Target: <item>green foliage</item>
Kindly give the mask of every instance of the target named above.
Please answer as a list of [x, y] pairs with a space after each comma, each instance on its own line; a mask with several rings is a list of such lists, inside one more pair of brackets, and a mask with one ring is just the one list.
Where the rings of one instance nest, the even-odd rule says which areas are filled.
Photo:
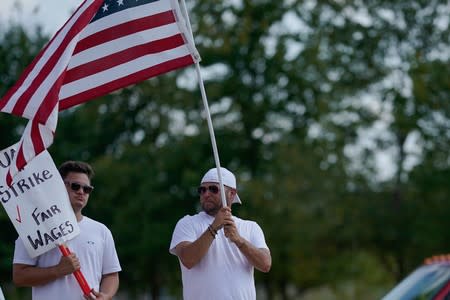
[[[446, 251], [450, 246], [447, 236], [450, 191], [449, 178], [450, 103], [448, 6], [445, 1], [406, 2], [378, 1], [246, 1], [197, 1], [188, 3], [195, 40], [199, 51], [221, 164], [235, 171], [243, 206], [233, 208], [234, 214], [257, 221], [264, 230], [273, 258], [273, 268], [267, 275], [256, 272], [257, 284], [269, 299], [295, 299], [303, 295], [313, 300], [312, 291], [321, 291], [322, 299], [376, 299], [386, 292], [382, 290], [405, 276], [427, 256]], [[60, 113], [55, 140], [49, 151], [57, 164], [69, 159], [88, 160], [98, 172], [93, 182], [96, 188], [85, 212], [112, 228], [123, 268], [121, 288], [135, 295], [149, 291], [155, 300], [166, 292], [179, 297], [181, 281], [177, 258], [167, 253], [172, 231], [179, 218], [198, 210], [198, 199], [195, 190], [203, 173], [214, 165], [209, 134], [202, 111], [200, 93], [194, 84], [192, 68], [186, 68], [141, 83]], [[45, 43], [45, 37], [25, 32], [20, 26], [12, 26], [2, 33], [0, 44], [0, 91], [2, 96]], [[0, 281], [8, 281], [15, 233], [4, 212], [0, 210], [0, 222], [3, 227], [0, 245]], [[2, 113], [0, 145], [9, 146], [20, 139], [24, 121]], [[380, 157], [388, 157], [391, 162], [380, 165]]]

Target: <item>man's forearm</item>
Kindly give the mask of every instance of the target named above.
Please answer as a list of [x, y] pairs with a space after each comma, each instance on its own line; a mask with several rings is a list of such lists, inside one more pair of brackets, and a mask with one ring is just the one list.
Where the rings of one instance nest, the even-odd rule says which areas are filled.
[[104, 294], [111, 298], [117, 293], [119, 286], [119, 276], [117, 272], [116, 273], [112, 273], [108, 274], [102, 276], [102, 279], [100, 284], [100, 288], [99, 292]]
[[272, 262], [270, 252], [268, 249], [262, 249], [254, 247], [251, 243], [242, 238], [242, 240], [238, 243], [235, 244], [239, 249], [246, 257], [251, 264], [257, 269], [262, 272], [269, 272]]
[[185, 267], [189, 269], [193, 267], [200, 262], [200, 261], [206, 254], [215, 238], [213, 234], [208, 228], [197, 240], [191, 243], [185, 242], [180, 243], [177, 250], [177, 254]]
[[45, 268], [38, 267], [25, 265], [20, 265], [18, 264], [13, 266], [13, 279], [14, 283], [18, 286], [24, 286], [29, 287], [43, 285], [55, 280], [65, 275], [59, 271], [57, 266]]

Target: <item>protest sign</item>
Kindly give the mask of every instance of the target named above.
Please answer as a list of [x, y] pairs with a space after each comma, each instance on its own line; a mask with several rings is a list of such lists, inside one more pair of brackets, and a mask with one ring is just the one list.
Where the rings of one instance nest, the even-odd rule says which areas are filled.
[[0, 151], [0, 200], [25, 246], [30, 257], [36, 257], [61, 244], [73, 238], [79, 234], [79, 228], [63, 181], [49, 153], [45, 151], [40, 154], [15, 176], [10, 187], [6, 182], [6, 174], [16, 152], [17, 143], [12, 146]]

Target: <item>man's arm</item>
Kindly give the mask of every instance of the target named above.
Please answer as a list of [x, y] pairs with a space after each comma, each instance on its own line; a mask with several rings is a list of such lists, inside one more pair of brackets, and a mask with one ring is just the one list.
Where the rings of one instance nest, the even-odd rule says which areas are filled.
[[[99, 292], [95, 291], [91, 292], [97, 297], [94, 299], [101, 300], [108, 300], [113, 299], [113, 296], [117, 293], [119, 286], [119, 276], [118, 271], [114, 273], [104, 274], [101, 279]], [[92, 298], [87, 298], [90, 299]]]
[[234, 222], [231, 216], [227, 216], [225, 220], [224, 232], [226, 237], [236, 244], [239, 249], [253, 266], [260, 271], [266, 273], [270, 271], [271, 266], [272, 262], [271, 255], [269, 250], [264, 248], [257, 248], [244, 238], [240, 235]]
[[215, 237], [211, 233], [208, 229], [194, 242], [189, 242], [185, 241], [178, 244], [175, 248], [175, 253], [179, 258], [182, 263], [186, 268], [190, 269], [200, 262], [200, 261], [206, 254]]
[[231, 214], [231, 210], [228, 206], [220, 209], [211, 225], [211, 230], [207, 228], [198, 239], [193, 242], [184, 241], [179, 243], [175, 248], [175, 253], [179, 258], [184, 266], [189, 269], [197, 265], [206, 254], [209, 248], [214, 240], [218, 230], [219, 230], [223, 227], [225, 218]]
[[269, 250], [264, 248], [257, 248], [253, 246], [250, 242], [241, 237], [241, 239], [239, 242], [235, 242], [236, 245], [254, 267], [260, 271], [266, 273], [270, 271], [271, 266], [272, 262], [271, 255]]
[[72, 273], [76, 270], [80, 268], [80, 265], [77, 257], [73, 253], [66, 257], [62, 256], [60, 261], [57, 265], [50, 267], [43, 268], [30, 265], [22, 264], [13, 264], [13, 281], [15, 285], [19, 286], [30, 287], [34, 286], [43, 285], [62, 277]]

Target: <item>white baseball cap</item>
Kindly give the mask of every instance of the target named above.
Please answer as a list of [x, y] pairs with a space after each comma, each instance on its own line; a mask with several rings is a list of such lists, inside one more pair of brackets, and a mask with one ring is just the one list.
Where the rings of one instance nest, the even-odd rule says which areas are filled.
[[[236, 179], [234, 174], [227, 169], [223, 167], [221, 167], [221, 176], [223, 185], [227, 186], [231, 188], [236, 189]], [[201, 181], [201, 184], [207, 182], [219, 183], [217, 168], [212, 168], [206, 172]], [[242, 203], [237, 193], [236, 193], [232, 203], [237, 203], [241, 204]]]

